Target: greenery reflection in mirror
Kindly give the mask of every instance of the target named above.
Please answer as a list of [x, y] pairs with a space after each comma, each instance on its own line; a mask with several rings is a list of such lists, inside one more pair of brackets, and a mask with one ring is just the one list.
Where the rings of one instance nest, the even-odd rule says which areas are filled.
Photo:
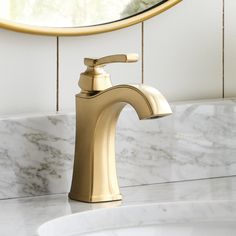
[[162, 5], [165, 4], [167, 9], [181, 0], [106, 0], [69, 0], [71, 1], [58, 0], [0, 0], [0, 24], [3, 28], [5, 26], [2, 22], [6, 22], [14, 24], [19, 24], [38, 27], [63, 28], [79, 28], [88, 27], [110, 23], [119, 21], [126, 19]]

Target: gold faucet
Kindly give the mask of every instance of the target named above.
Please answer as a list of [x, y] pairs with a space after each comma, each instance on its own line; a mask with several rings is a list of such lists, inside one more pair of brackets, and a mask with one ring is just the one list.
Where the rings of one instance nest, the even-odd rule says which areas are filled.
[[84, 58], [84, 62], [88, 69], [80, 75], [79, 85], [81, 89], [80, 93], [76, 95], [76, 138], [73, 176], [71, 188], [69, 195], [70, 199], [86, 202], [102, 202], [120, 200], [122, 199], [119, 189], [116, 172], [115, 157], [115, 133], [117, 120], [121, 111], [126, 104], [130, 104], [136, 111], [141, 120], [166, 116], [172, 114], [169, 104], [161, 93], [153, 87], [142, 85], [124, 85], [112, 86], [109, 75], [104, 70], [104, 66], [109, 63], [122, 62], [135, 62], [139, 59], [137, 54], [129, 54], [125, 55], [121, 54], [104, 57], [99, 59]]

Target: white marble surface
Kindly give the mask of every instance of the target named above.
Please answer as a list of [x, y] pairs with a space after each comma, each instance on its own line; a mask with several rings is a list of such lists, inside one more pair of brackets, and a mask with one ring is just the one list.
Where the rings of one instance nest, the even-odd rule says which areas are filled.
[[221, 176], [227, 176], [236, 174], [236, 110], [236, 100], [218, 100], [213, 101], [191, 102], [176, 103], [172, 105], [173, 115], [157, 120], [138, 121], [134, 112], [130, 112], [127, 116], [123, 114], [119, 123], [117, 147], [118, 172], [122, 186], [176, 181], [214, 177]]
[[[235, 221], [236, 211], [236, 177], [227, 177], [223, 178], [219, 178], [204, 180], [159, 184], [144, 186], [122, 188], [123, 198], [123, 202], [118, 202], [98, 204], [86, 204], [68, 200], [67, 195], [63, 194], [24, 198], [4, 200], [0, 200], [0, 236], [10, 236], [14, 235], [21, 236], [35, 236], [39, 226], [43, 223], [54, 218], [84, 211], [105, 208], [109, 208], [134, 205], [155, 203], [164, 217], [169, 216], [175, 217], [179, 214], [194, 215], [199, 219], [206, 220], [208, 216], [219, 220], [223, 218], [227, 220]], [[176, 216], [174, 211], [177, 211]]]
[[[211, 100], [207, 101], [178, 103], [172, 104], [174, 115], [162, 119], [139, 121], [133, 109], [127, 109], [122, 113], [118, 123], [117, 134], [117, 166], [120, 186], [129, 186], [196, 179], [236, 175], [236, 99], [229, 100]], [[21, 117], [13, 118], [1, 118], [0, 123], [0, 199], [68, 192], [71, 180], [72, 164], [74, 148], [74, 114], [48, 114], [46, 115]]]
[[[211, 100], [199, 102], [188, 102], [172, 104], [174, 115], [161, 119], [140, 121], [132, 108], [124, 110], [118, 122], [116, 148], [118, 173], [120, 186], [129, 186], [176, 181], [214, 177], [236, 175], [236, 100]], [[1, 118], [0, 123], [0, 199], [68, 192], [70, 187], [74, 146], [75, 123], [73, 114], [47, 114], [12, 118]]]
[[6, 198], [39, 195], [51, 193], [61, 193], [66, 191], [71, 180], [72, 156], [74, 145], [74, 120], [70, 115], [66, 116], [56, 115], [49, 116], [44, 115], [40, 116], [12, 118], [10, 119], [7, 118], [0, 120], [0, 135], [1, 139], [0, 148], [0, 198]]

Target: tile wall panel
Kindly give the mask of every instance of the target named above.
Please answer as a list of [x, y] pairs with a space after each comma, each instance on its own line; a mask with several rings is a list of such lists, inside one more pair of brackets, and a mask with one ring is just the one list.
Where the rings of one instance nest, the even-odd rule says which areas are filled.
[[224, 77], [225, 85], [225, 96], [227, 97], [231, 97], [236, 96], [236, 13], [236, 1], [234, 0], [225, 0], [225, 52], [225, 79]]
[[166, 12], [151, 19], [145, 22], [144, 27], [144, 80], [146, 84], [150, 84], [156, 87], [164, 93], [168, 99], [172, 101], [179, 100], [191, 99], [214, 98], [222, 96], [222, 0], [187, 0], [170, 9]]
[[0, 115], [22, 113], [54, 111], [56, 106], [56, 38], [54, 37], [38, 36], [13, 32], [1, 29], [0, 30]]
[[[60, 110], [74, 110], [75, 99], [74, 95], [79, 92], [78, 81], [80, 73], [86, 69], [83, 63], [83, 57], [100, 57], [112, 54], [127, 53], [137, 53], [141, 55], [141, 25], [139, 24], [128, 28], [116, 31], [96, 35], [77, 37], [60, 37], [59, 41], [60, 69], [60, 75], [59, 104]], [[112, 82], [113, 84], [128, 83], [141, 83], [141, 59], [138, 63], [126, 64], [118, 63], [120, 64], [112, 64], [106, 67], [106, 71], [111, 74]]]

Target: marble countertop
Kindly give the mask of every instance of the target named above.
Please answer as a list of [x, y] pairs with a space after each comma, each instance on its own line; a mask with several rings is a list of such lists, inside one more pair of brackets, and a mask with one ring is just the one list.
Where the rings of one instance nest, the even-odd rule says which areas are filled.
[[[54, 218], [79, 212], [96, 209], [132, 205], [136, 204], [157, 203], [162, 204], [170, 202], [203, 202], [206, 204], [214, 202], [224, 203], [223, 206], [228, 208], [232, 206], [231, 210], [236, 209], [236, 177], [224, 177], [218, 178], [201, 180], [187, 181], [139, 186], [127, 187], [123, 187], [121, 191], [123, 195], [123, 201], [121, 202], [104, 203], [96, 204], [87, 204], [69, 200], [66, 194], [47, 195], [43, 196], [22, 198], [3, 200], [0, 201], [0, 235], [3, 236], [13, 235], [24, 236], [33, 236], [37, 235], [37, 228], [43, 223]], [[208, 210], [212, 210], [210, 206]]]

